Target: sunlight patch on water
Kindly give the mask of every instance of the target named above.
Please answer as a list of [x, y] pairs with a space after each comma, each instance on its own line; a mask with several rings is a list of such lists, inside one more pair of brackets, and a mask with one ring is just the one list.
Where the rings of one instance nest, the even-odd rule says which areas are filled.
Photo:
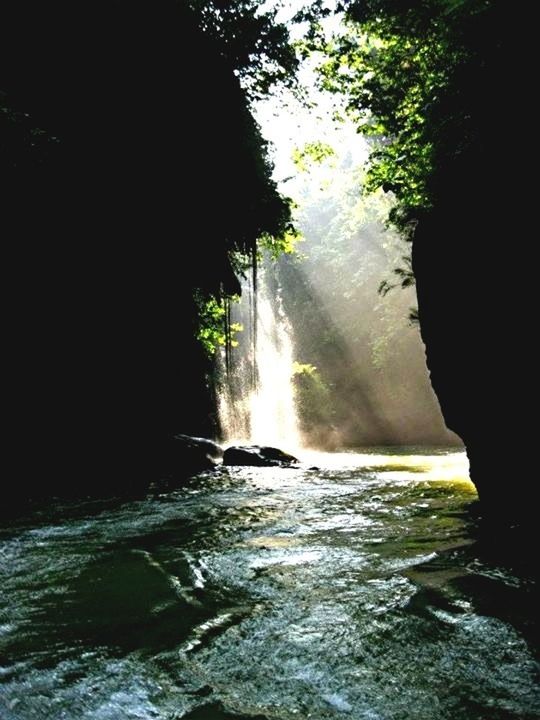
[[247, 539], [245, 544], [258, 547], [271, 549], [278, 548], [278, 549], [290, 547], [299, 543], [301, 539], [290, 537], [286, 537], [279, 535], [275, 535], [271, 536], [259, 536]]
[[409, 455], [406, 448], [402, 448], [399, 453], [367, 452], [360, 450], [356, 451], [328, 453], [311, 450], [302, 451], [302, 462], [326, 470], [335, 470], [356, 469], [376, 473], [389, 480], [432, 480], [462, 482], [470, 483], [468, 458], [464, 451], [449, 451], [430, 454], [428, 450], [422, 454], [412, 451]]
[[285, 553], [273, 553], [268, 557], [257, 557], [250, 562], [250, 567], [255, 568], [261, 568], [275, 565], [292, 566], [318, 562], [322, 557], [322, 552], [314, 550], [309, 551], [305, 550], [303, 551], [293, 551]]

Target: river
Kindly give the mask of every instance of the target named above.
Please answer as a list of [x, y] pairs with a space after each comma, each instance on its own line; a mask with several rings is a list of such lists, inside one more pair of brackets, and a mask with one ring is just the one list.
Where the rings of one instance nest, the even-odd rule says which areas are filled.
[[540, 717], [534, 637], [535, 589], [532, 581], [482, 557], [475, 542], [475, 522], [468, 508], [475, 497], [464, 454], [447, 450], [375, 449], [370, 451], [311, 455], [300, 468], [224, 468], [190, 480], [184, 487], [167, 493], [157, 490], [140, 500], [72, 503], [46, 508], [3, 528], [0, 534], [0, 716], [1, 720], [303, 720], [522, 720]]

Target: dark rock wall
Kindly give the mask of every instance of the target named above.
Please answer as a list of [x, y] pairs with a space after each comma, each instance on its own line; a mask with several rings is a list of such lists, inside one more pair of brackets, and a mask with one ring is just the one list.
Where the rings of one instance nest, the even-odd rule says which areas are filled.
[[[536, 137], [531, 125], [530, 88], [526, 83], [531, 68], [527, 45], [517, 26], [524, 20], [502, 3], [494, 3], [491, 12], [470, 25], [470, 60], [452, 79], [446, 97], [441, 98], [433, 124], [444, 132], [444, 142], [439, 142], [431, 188], [434, 208], [420, 217], [413, 245], [414, 270], [416, 275], [421, 326], [432, 381], [448, 426], [464, 439], [471, 464], [471, 476], [479, 492], [484, 515], [508, 523], [531, 523], [534, 519], [536, 404], [535, 298], [534, 221], [534, 189], [525, 176], [536, 164]], [[523, 122], [524, 131], [516, 134], [512, 129]]]
[[14, 462], [7, 489], [16, 498], [71, 492], [136, 489], [154, 477], [161, 438], [176, 431], [207, 435], [212, 431], [212, 402], [205, 375], [209, 364], [194, 336], [197, 322], [193, 288], [233, 290], [237, 284], [226, 255], [233, 239], [253, 239], [263, 185], [260, 151], [245, 144], [253, 126], [235, 74], [201, 35], [181, 3], [116, 0], [85, 2], [18, 0], [1, 4], [0, 87], [4, 106], [18, 117], [3, 123], [0, 144], [4, 210], [2, 224], [7, 323], [5, 330], [5, 404], [8, 420], [8, 448]]

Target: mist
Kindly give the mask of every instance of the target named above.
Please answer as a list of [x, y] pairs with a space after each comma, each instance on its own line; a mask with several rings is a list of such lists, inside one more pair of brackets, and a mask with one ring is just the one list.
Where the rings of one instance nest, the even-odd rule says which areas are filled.
[[[447, 429], [429, 378], [419, 326], [411, 320], [416, 308], [414, 278], [410, 269], [410, 246], [386, 222], [394, 200], [388, 193], [366, 193], [364, 165], [370, 150], [346, 124], [331, 124], [328, 108], [319, 108], [321, 115], [295, 113], [296, 122], [275, 109], [261, 113], [263, 130], [274, 141], [276, 166], [282, 189], [292, 198], [295, 208], [294, 224], [302, 236], [294, 252], [273, 261], [266, 259], [261, 269], [263, 282], [274, 286], [276, 315], [285, 313], [293, 347], [291, 374], [300, 431], [305, 446], [329, 449], [351, 446], [404, 445], [422, 446], [461, 445], [460, 439]], [[246, 299], [243, 308], [234, 311], [246, 334], [250, 333]], [[242, 339], [235, 355], [244, 354], [250, 343]], [[316, 147], [323, 148], [322, 159], [317, 157]], [[267, 377], [267, 386], [272, 387], [272, 377]]]
[[[411, 282], [408, 262], [410, 246], [387, 227], [386, 220], [393, 200], [382, 193], [367, 195], [362, 194], [363, 172], [346, 152], [326, 161], [327, 167], [317, 173], [317, 182], [307, 173], [301, 192], [295, 199], [298, 205], [296, 223], [304, 238], [297, 256], [282, 258], [277, 267], [284, 303], [293, 331], [297, 364], [296, 385], [302, 432], [309, 444], [330, 447], [336, 445], [430, 445], [459, 444], [459, 439], [445, 427], [438, 402], [431, 387], [425, 361], [425, 353], [418, 326], [409, 319], [417, 303], [414, 287], [400, 288], [405, 275], [405, 284]], [[378, 290], [382, 284], [395, 287], [383, 296]]]

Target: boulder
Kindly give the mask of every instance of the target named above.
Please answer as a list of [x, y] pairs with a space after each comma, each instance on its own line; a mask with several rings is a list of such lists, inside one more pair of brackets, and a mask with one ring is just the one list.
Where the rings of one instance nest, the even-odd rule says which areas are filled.
[[260, 466], [273, 467], [287, 466], [298, 462], [297, 458], [284, 452], [277, 448], [265, 446], [252, 445], [254, 446], [233, 446], [226, 449], [223, 455], [223, 464], [229, 466]]
[[182, 434], [178, 434], [173, 437], [173, 440], [183, 443], [191, 447], [197, 447], [203, 450], [205, 450], [209, 457], [215, 460], [220, 460], [223, 456], [224, 451], [222, 447], [213, 441], [206, 438], [194, 437]]
[[223, 455], [223, 449], [217, 444], [210, 440], [205, 438], [193, 437], [182, 434], [178, 434], [173, 437], [169, 443], [168, 464], [169, 470], [175, 474], [187, 475], [198, 472], [214, 468]]

